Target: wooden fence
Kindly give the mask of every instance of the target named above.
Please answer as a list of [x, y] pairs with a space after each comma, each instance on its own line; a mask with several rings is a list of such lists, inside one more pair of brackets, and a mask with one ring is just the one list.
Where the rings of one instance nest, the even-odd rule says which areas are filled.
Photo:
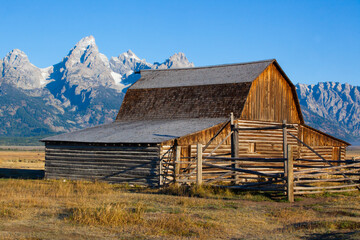
[[293, 154], [292, 147], [288, 144], [287, 153], [287, 158], [243, 158], [220, 155], [203, 154], [203, 145], [197, 143], [197, 152], [195, 157], [181, 157], [181, 146], [171, 148], [163, 157], [160, 165], [161, 169], [161, 185], [174, 184], [211, 184], [215, 186], [238, 189], [249, 191], [263, 191], [280, 192], [285, 194], [290, 202], [294, 202], [294, 195], [311, 194], [326, 192], [336, 192], [357, 191], [360, 186], [360, 160], [342, 161], [331, 161], [300, 159], [294, 159]]
[[[294, 173], [294, 195], [313, 194], [325, 192], [340, 192], [357, 191], [360, 186], [360, 160], [334, 161], [328, 161], [324, 165], [324, 161], [320, 160], [297, 159], [294, 165], [294, 169], [298, 169]], [[306, 163], [311, 163], [311, 165], [307, 165]]]
[[[281, 192], [286, 194], [289, 201], [294, 202], [294, 195], [322, 193], [323, 192], [334, 192], [357, 191], [360, 186], [360, 160], [343, 161], [327, 160], [316, 151], [297, 137], [289, 130], [295, 127], [287, 124], [284, 120], [282, 125], [260, 127], [240, 128], [235, 124], [231, 113], [230, 120], [224, 124], [222, 128], [215, 134], [205, 146], [197, 143], [196, 154], [189, 157], [181, 156], [181, 146], [173, 146], [161, 157], [160, 166], [160, 185], [177, 184], [211, 184], [216, 186], [246, 190], [265, 191]], [[272, 131], [282, 129], [283, 137], [282, 148], [283, 157], [273, 158], [251, 157], [239, 157], [239, 131], [259, 130], [262, 131], [267, 130]], [[317, 156], [318, 159], [296, 159], [293, 148], [297, 151], [298, 145], [294, 145], [293, 141], [298, 142], [298, 144]], [[227, 125], [230, 124], [231, 130], [229, 134], [210, 152], [208, 148], [212, 142]], [[228, 138], [231, 138], [231, 152], [217, 151], [220, 147]], [[288, 136], [291, 136], [290, 140], [288, 145]]]

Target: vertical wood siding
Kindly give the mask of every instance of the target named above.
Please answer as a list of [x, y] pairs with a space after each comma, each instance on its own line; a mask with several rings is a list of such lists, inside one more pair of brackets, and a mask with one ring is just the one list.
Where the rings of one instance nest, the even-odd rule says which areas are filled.
[[296, 97], [294, 94], [290, 85], [278, 70], [274, 64], [271, 64], [253, 81], [244, 108], [242, 112], [241, 119], [266, 121], [273, 122], [281, 122], [285, 120], [289, 123], [300, 123], [299, 110], [296, 104]]
[[81, 144], [71, 144], [63, 145], [46, 143], [45, 177], [51, 179], [69, 179], [76, 180], [80, 179], [91, 180], [98, 180], [116, 183], [127, 182], [125, 183], [153, 186], [158, 185], [159, 177], [159, 146], [155, 145], [140, 145], [126, 146], [98, 145], [96, 146], [83, 143]]

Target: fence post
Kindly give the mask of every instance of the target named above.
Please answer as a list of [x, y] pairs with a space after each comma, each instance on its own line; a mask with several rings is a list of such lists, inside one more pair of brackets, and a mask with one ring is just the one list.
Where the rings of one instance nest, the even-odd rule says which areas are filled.
[[197, 185], [201, 185], [202, 183], [202, 144], [198, 143], [197, 146], [197, 150], [196, 167], [197, 168], [196, 175], [196, 183]]
[[177, 183], [178, 178], [179, 180], [180, 168], [180, 163], [179, 163], [181, 160], [181, 146], [176, 146], [176, 152], [174, 166], [174, 182]]
[[[234, 158], [238, 158], [239, 156], [239, 136], [237, 128], [238, 127], [237, 124], [234, 123], [233, 115], [231, 112], [231, 131], [233, 132], [231, 138], [231, 157]], [[232, 183], [233, 184], [237, 184], [238, 177], [237, 172], [233, 175], [234, 182], [233, 180]], [[237, 163], [235, 162], [238, 160], [231, 160], [232, 164], [232, 168], [237, 168], [239, 167]]]
[[164, 180], [163, 173], [164, 175], [163, 170], [163, 159], [160, 159], [159, 172], [159, 186], [162, 186], [164, 183], [163, 178]]
[[294, 202], [294, 184], [293, 165], [293, 150], [291, 145], [288, 145], [287, 148], [287, 165], [286, 169], [287, 175], [287, 191], [288, 201], [290, 202]]
[[[287, 135], [286, 120], [282, 120], [284, 121], [281, 123], [283, 123], [282, 127], [283, 131], [283, 158], [287, 158], [288, 157], [287, 152], [288, 148], [287, 150]], [[287, 167], [288, 162], [286, 161], [284, 161], [284, 177], [287, 177], [287, 173], [288, 165]]]
[[283, 120], [283, 158], [287, 158], [287, 135], [286, 120]]

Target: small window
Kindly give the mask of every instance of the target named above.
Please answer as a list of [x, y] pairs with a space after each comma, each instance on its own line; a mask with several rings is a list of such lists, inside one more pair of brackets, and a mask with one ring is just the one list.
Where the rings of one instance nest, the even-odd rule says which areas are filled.
[[249, 153], [255, 153], [256, 151], [256, 143], [250, 143], [249, 148]]

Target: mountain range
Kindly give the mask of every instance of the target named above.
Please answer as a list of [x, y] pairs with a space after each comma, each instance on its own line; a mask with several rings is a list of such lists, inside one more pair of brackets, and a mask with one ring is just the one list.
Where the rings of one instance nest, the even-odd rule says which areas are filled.
[[[107, 58], [104, 54], [100, 53], [93, 36], [88, 36], [79, 41], [60, 62], [45, 68], [38, 68], [31, 63], [25, 53], [20, 50], [15, 49], [8, 53], [0, 62], [0, 136], [7, 137], [32, 137], [72, 131], [113, 121], [119, 109], [126, 91], [129, 86], [141, 77], [136, 72], [143, 69], [160, 69], [194, 67], [193, 63], [189, 62], [184, 53], [177, 53], [162, 62], [149, 63], [144, 59], [140, 59], [130, 50], [115, 57]], [[350, 142], [355, 142], [360, 135], [360, 87], [331, 82], [312, 85], [300, 84], [296, 85], [298, 95], [306, 123], [311, 126]]]
[[183, 53], [175, 54], [161, 63], [149, 63], [139, 58], [130, 50], [121, 54], [117, 57], [113, 57], [109, 60], [105, 55], [100, 53], [92, 35], [80, 40], [60, 62], [46, 68], [38, 68], [31, 63], [25, 53], [20, 50], [16, 49], [7, 54], [0, 62], [0, 136], [25, 137], [71, 131], [113, 121], [121, 105], [126, 89], [140, 77], [136, 72], [142, 69], [160, 69], [186, 67], [191, 67], [195, 65], [189, 62]]

